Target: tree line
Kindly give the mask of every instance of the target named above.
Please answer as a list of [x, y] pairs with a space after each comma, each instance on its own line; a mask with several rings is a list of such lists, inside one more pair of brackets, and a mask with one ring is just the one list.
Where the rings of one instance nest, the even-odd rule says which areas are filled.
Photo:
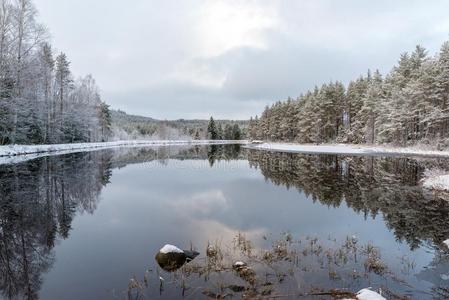
[[[211, 116], [207, 129], [207, 138], [211, 140], [241, 140], [243, 136], [242, 131], [240, 127], [237, 123], [232, 124], [228, 123], [224, 126], [220, 123], [217, 123]], [[195, 135], [195, 139], [201, 139], [198, 130]]]
[[307, 143], [325, 143], [332, 142], [355, 143], [390, 143], [404, 146], [418, 143], [437, 143], [441, 146], [447, 146], [449, 115], [448, 111], [449, 89], [449, 42], [445, 42], [437, 55], [430, 56], [422, 46], [417, 46], [412, 53], [402, 53], [396, 66], [384, 77], [379, 71], [369, 72], [352, 81], [346, 86], [340, 81], [327, 83], [308, 91], [295, 99], [289, 98], [285, 101], [279, 101], [270, 106], [267, 106], [260, 117], [251, 118], [248, 131], [249, 137], [253, 139]]
[[108, 105], [101, 100], [100, 93], [95, 81], [91, 75], [75, 80], [70, 69], [70, 62], [64, 53], [55, 54], [49, 42], [49, 35], [45, 27], [36, 21], [37, 11], [31, 0], [0, 0], [0, 144], [30, 144], [106, 141], [110, 134], [111, 119]]

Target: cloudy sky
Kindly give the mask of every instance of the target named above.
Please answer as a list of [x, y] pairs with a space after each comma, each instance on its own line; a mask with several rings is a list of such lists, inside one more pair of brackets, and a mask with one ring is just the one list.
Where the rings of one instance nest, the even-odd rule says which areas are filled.
[[54, 47], [67, 53], [72, 62], [72, 70], [77, 75], [93, 74], [101, 88], [103, 98], [115, 108], [138, 114], [164, 119], [191, 118], [207, 118], [212, 115], [218, 118], [244, 119], [261, 112], [266, 104], [292, 96], [296, 96], [317, 84], [332, 80], [348, 81], [370, 68], [388, 72], [401, 52], [412, 50], [416, 44], [423, 44], [432, 55], [437, 52], [442, 42], [449, 39], [449, 0], [420, 1], [414, 0], [341, 0], [134, 0], [130, 1], [106, 0], [35, 0], [42, 21], [50, 30]]

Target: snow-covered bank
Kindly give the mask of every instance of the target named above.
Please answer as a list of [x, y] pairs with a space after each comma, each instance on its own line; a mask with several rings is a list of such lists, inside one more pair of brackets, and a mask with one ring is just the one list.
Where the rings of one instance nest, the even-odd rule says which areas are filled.
[[[449, 157], [449, 151], [441, 151], [421, 149], [412, 147], [408, 148], [381, 146], [353, 145], [349, 144], [316, 145], [304, 144], [272, 143], [252, 143], [247, 145], [247, 148], [260, 150], [280, 152], [287, 152], [311, 154], [332, 154], [355, 155], [364, 155], [407, 156], [440, 157]], [[437, 172], [435, 171], [430, 171], [425, 173], [425, 178], [422, 182], [424, 188], [442, 191], [449, 191], [449, 174], [444, 171]]]
[[48, 155], [65, 154], [84, 151], [88, 151], [112, 148], [125, 147], [167, 146], [188, 145], [201, 145], [242, 144], [247, 144], [247, 141], [241, 140], [237, 141], [223, 140], [134, 140], [132, 141], [119, 141], [99, 143], [81, 143], [65, 144], [43, 145], [14, 145], [0, 146], [0, 164], [12, 163], [16, 163]]
[[423, 187], [427, 188], [428, 189], [444, 191], [449, 191], [449, 174], [444, 174], [446, 175], [441, 175], [428, 177], [423, 180]]
[[277, 143], [264, 143], [256, 144], [248, 144], [247, 148], [261, 150], [281, 152], [288, 152], [312, 154], [336, 154], [359, 155], [389, 155], [412, 156], [444, 157], [449, 157], [449, 151], [442, 151], [428, 150], [410, 147], [411, 148], [405, 147], [403, 148], [399, 147], [377, 146], [346, 144], [331, 144], [327, 145], [325, 144], [321, 145], [303, 144]]

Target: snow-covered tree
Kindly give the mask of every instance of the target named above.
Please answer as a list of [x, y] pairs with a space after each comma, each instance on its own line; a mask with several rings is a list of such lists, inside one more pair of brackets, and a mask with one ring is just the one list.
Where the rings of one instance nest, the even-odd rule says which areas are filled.
[[216, 125], [214, 120], [213, 117], [211, 117], [209, 122], [207, 130], [209, 139], [213, 140], [217, 140], [219, 138]]
[[60, 54], [55, 60], [52, 49], [48, 41], [46, 28], [36, 21], [37, 12], [31, 0], [0, 0], [0, 144], [18, 143], [23, 144], [55, 143], [76, 141], [83, 142], [106, 140], [109, 135], [101, 118], [107, 115], [108, 106], [101, 106], [102, 101], [95, 82], [90, 75], [75, 81], [72, 76], [69, 61], [65, 54]]
[[250, 119], [249, 137], [268, 140], [283, 141], [293, 141], [303, 143], [344, 142], [357, 143], [394, 143], [404, 145], [422, 142], [449, 146], [449, 41], [442, 45], [439, 55], [430, 58], [423, 46], [417, 46], [411, 54], [405, 52], [401, 55], [397, 64], [384, 78], [378, 71], [362, 76], [348, 84], [347, 90], [341, 82], [330, 82], [305, 93], [295, 100], [289, 97], [286, 101], [278, 101], [266, 107], [259, 120]]

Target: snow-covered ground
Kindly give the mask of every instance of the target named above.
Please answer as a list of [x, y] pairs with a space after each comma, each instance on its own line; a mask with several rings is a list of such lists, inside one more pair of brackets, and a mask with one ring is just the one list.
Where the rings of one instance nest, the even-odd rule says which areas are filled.
[[424, 174], [424, 178], [421, 183], [422, 183], [423, 187], [430, 190], [439, 191], [444, 191], [448, 192], [449, 190], [449, 175], [447, 171], [442, 169], [434, 168], [435, 169], [430, 169], [426, 170]]
[[428, 177], [423, 180], [423, 187], [430, 189], [444, 191], [449, 191], [449, 174], [444, 174], [446, 175], [442, 175], [432, 176]]
[[0, 164], [5, 164], [16, 163], [44, 156], [62, 154], [111, 148], [128, 147], [162, 146], [193, 145], [232, 144], [246, 144], [246, 141], [211, 140], [134, 140], [132, 141], [119, 141], [99, 143], [81, 143], [65, 144], [43, 145], [14, 145], [0, 146]]
[[449, 157], [449, 151], [440, 151], [423, 149], [411, 147], [405, 147], [373, 146], [365, 145], [343, 144], [316, 145], [308, 144], [275, 143], [251, 143], [246, 147], [253, 149], [282, 152], [309, 153], [336, 154], [361, 155], [391, 155], [414, 156], [445, 157]]
[[369, 289], [363, 289], [359, 291], [356, 296], [358, 300], [386, 300], [386, 298], [385, 298], [378, 293], [373, 291]]

